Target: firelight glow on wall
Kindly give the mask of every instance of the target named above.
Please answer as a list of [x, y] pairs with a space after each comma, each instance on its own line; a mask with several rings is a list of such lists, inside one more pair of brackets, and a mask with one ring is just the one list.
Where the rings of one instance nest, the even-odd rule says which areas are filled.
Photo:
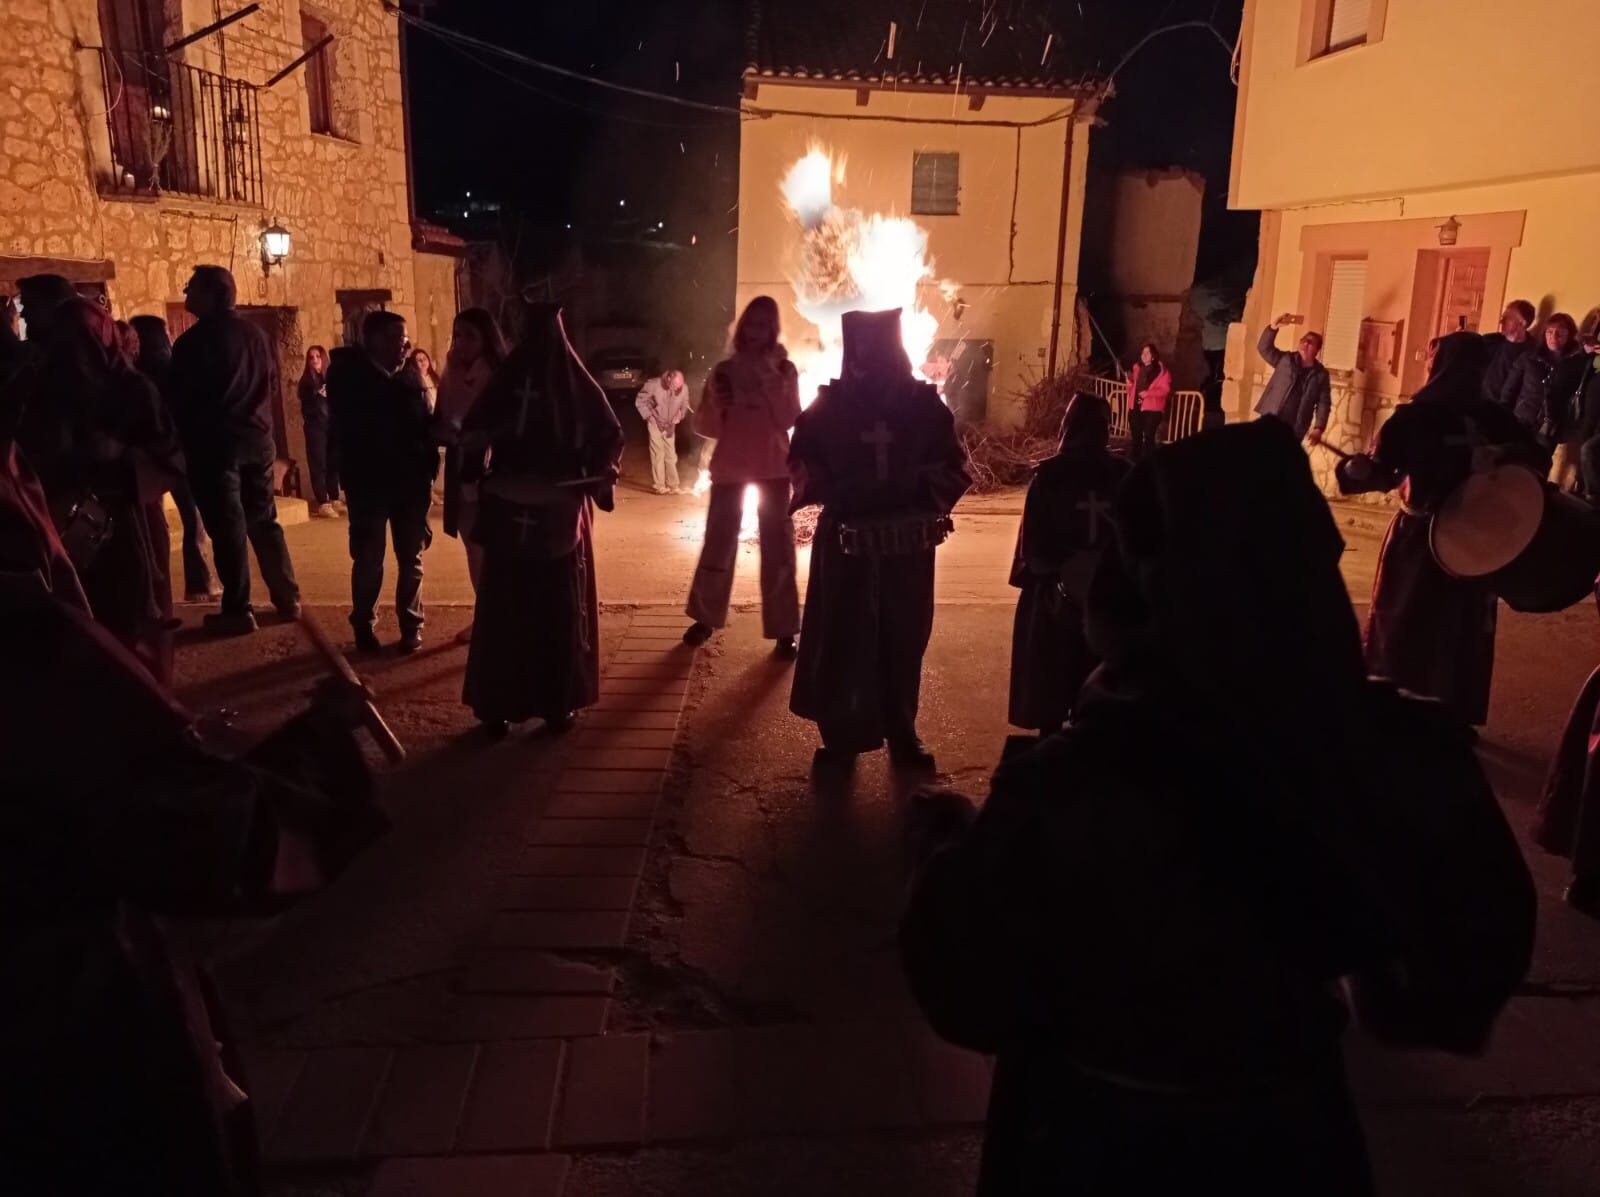
[[264, 275], [270, 275], [272, 267], [281, 265], [288, 258], [291, 248], [291, 236], [288, 230], [275, 222], [262, 231], [260, 239], [262, 268]]

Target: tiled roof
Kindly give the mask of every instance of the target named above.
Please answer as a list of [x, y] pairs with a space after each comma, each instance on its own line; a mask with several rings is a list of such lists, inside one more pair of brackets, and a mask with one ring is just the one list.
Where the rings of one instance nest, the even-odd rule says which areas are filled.
[[1042, 5], [1026, 0], [752, 0], [746, 35], [746, 78], [888, 86], [899, 84], [1015, 91], [1070, 92], [1093, 83], [1093, 64], [1078, 59], [1074, 48], [1053, 35], [1039, 13]]
[[419, 219], [412, 221], [412, 241], [414, 250], [453, 256], [463, 256], [467, 249], [467, 242], [443, 226]]

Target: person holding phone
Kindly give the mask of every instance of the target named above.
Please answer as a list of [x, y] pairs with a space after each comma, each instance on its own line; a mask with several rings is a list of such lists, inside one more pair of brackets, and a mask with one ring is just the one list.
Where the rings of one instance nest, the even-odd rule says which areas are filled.
[[1274, 370], [1255, 409], [1258, 416], [1275, 418], [1288, 425], [1299, 438], [1314, 445], [1320, 443], [1331, 415], [1331, 385], [1327, 369], [1320, 360], [1323, 344], [1322, 333], [1314, 331], [1305, 332], [1292, 352], [1278, 348], [1275, 341], [1280, 327], [1303, 323], [1305, 317], [1286, 314], [1278, 317], [1262, 334], [1257, 346], [1259, 355]]

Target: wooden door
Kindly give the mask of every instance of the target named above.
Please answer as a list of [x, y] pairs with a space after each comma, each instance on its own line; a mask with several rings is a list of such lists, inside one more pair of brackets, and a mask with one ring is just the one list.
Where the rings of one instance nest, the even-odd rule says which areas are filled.
[[1481, 327], [1489, 264], [1489, 249], [1474, 249], [1446, 255], [1441, 273], [1433, 336], [1442, 336], [1461, 331], [1481, 331]]
[[164, 48], [165, 21], [160, 0], [98, 0], [101, 39], [109, 84], [116, 99], [109, 118], [112, 153], [120, 184], [130, 177], [137, 190], [154, 190], [170, 149], [173, 130], [171, 72]]

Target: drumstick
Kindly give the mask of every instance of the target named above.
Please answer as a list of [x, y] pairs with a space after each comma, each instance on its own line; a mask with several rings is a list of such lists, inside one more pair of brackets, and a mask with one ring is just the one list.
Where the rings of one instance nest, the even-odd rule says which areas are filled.
[[382, 717], [372, 700], [370, 689], [355, 671], [343, 654], [329, 639], [308, 609], [302, 611], [298, 622], [316, 650], [324, 659], [338, 681], [361, 695], [365, 707], [363, 723], [387, 758], [396, 765], [406, 760], [406, 750]]
[[1336, 456], [1342, 460], [1347, 460], [1358, 455], [1347, 452], [1325, 440], [1317, 442], [1317, 447], [1323, 448]]

